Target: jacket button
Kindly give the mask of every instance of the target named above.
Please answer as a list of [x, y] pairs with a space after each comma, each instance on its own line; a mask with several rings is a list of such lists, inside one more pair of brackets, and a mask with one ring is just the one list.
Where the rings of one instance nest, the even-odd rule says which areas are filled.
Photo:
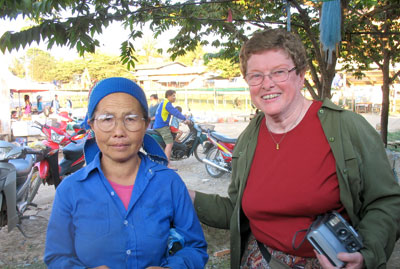
[[323, 108], [322, 110], [321, 108], [319, 111], [320, 114], [323, 114], [324, 112]]
[[344, 174], [347, 174], [348, 170], [347, 168], [344, 168], [343, 171]]
[[330, 142], [334, 142], [335, 140], [335, 138], [334, 137], [330, 137], [329, 140]]

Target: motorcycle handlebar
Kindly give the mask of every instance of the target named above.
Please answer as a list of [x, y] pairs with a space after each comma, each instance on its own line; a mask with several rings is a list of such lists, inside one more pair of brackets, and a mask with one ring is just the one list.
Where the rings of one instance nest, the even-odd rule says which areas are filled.
[[34, 154], [38, 155], [42, 154], [42, 150], [37, 150], [27, 147], [25, 149], [24, 147], [24, 152], [27, 154]]
[[[35, 124], [41, 127], [43, 126], [40, 122], [36, 121], [34, 121]], [[35, 125], [35, 127], [36, 127], [36, 126]]]

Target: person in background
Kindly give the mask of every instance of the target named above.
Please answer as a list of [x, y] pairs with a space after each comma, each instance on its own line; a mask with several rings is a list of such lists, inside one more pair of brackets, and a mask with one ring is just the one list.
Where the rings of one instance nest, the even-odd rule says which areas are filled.
[[11, 113], [11, 119], [14, 120], [18, 120], [18, 111], [16, 110], [12, 110]]
[[158, 96], [157, 94], [154, 94], [150, 95], [150, 100], [149, 113], [150, 121], [149, 128], [152, 129], [153, 129], [154, 122], [155, 120], [155, 116], [157, 109], [159, 105], [159, 101]]
[[27, 116], [31, 114], [32, 110], [32, 103], [30, 101], [30, 96], [28, 95], [24, 95], [24, 105], [25, 103], [24, 110], [24, 116]]
[[233, 154], [231, 183], [228, 190], [228, 197], [190, 191], [198, 215], [201, 221], [210, 226], [231, 230], [231, 268], [282, 268], [282, 264], [287, 268], [334, 268], [325, 255], [317, 253], [305, 238], [307, 230], [318, 217], [334, 210], [341, 214], [363, 238], [363, 249], [353, 253], [339, 253], [337, 257], [347, 264], [344, 268], [384, 268], [399, 236], [400, 202], [400, 188], [394, 177], [380, 136], [362, 116], [334, 105], [329, 99], [312, 101], [305, 98], [302, 94], [308, 62], [305, 50], [299, 37], [295, 34], [282, 29], [270, 29], [255, 33], [242, 47], [240, 54], [240, 66], [242, 74], [248, 84], [252, 102], [260, 111], [238, 138]]
[[42, 96], [40, 95], [38, 95], [36, 99], [37, 99], [37, 110], [38, 114], [39, 114], [43, 112], [43, 107]]
[[[147, 101], [143, 90], [134, 82], [125, 78], [114, 77], [100, 81], [93, 89], [89, 99], [87, 116], [88, 122], [96, 138], [87, 140], [84, 147], [86, 166], [63, 180], [57, 188], [52, 210], [48, 225], [44, 260], [49, 268], [130, 268], [134, 269], [151, 268], [204, 268], [208, 258], [206, 250], [207, 246], [202, 230], [184, 183], [176, 172], [166, 167], [167, 162], [165, 154], [155, 140], [145, 133], [149, 122]], [[183, 239], [184, 243], [181, 249], [172, 255], [167, 253], [168, 239], [171, 229]]]
[[160, 104], [156, 112], [154, 125], [153, 127], [156, 131], [160, 133], [166, 145], [164, 150], [169, 162], [169, 167], [171, 167], [170, 162], [170, 157], [174, 139], [171, 133], [169, 124], [171, 117], [171, 115], [175, 116], [179, 119], [183, 120], [185, 124], [188, 124], [189, 122], [184, 115], [183, 115], [172, 105], [176, 100], [176, 92], [173, 90], [167, 90], [165, 94], [165, 98]]
[[60, 109], [60, 105], [59, 103], [58, 96], [57, 93], [54, 97], [54, 98], [51, 103], [51, 108], [52, 112], [58, 114]]
[[73, 108], [72, 102], [70, 98], [69, 97], [66, 101], [66, 108], [69, 116], [73, 115], [72, 114], [72, 106]]
[[[173, 116], [171, 120], [171, 123], [170, 128], [173, 135], [173, 137], [175, 133], [175, 141], [179, 142], [181, 137], [183, 133], [181, 130], [179, 130], [180, 119], [175, 116]], [[180, 112], [182, 113], [182, 108], [179, 106], [174, 107]]]

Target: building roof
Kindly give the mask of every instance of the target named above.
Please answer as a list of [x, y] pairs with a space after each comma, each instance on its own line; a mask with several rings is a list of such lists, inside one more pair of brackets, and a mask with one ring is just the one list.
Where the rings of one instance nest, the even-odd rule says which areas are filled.
[[142, 66], [138, 66], [134, 74], [138, 80], [157, 80], [172, 81], [176, 81], [178, 76], [197, 76], [203, 74], [205, 71], [205, 66], [197, 66], [189, 67], [181, 63], [177, 62], [172, 62], [168, 63]]
[[151, 64], [137, 65], [135, 67], [135, 71], [142, 70], [151, 70], [163, 68], [171, 65], [175, 65], [178, 64], [185, 67], [187, 66], [179, 62], [167, 62], [165, 63], [155, 63]]

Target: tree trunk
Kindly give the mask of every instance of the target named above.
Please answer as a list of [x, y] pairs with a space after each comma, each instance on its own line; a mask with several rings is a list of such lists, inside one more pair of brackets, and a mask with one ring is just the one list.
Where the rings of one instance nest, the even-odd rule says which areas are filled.
[[389, 105], [389, 85], [384, 83], [382, 86], [382, 101], [381, 120], [381, 135], [385, 148], [387, 145], [388, 125]]
[[330, 99], [332, 96], [331, 91], [331, 87], [334, 75], [335, 75], [335, 71], [334, 68], [332, 69], [328, 69], [322, 80], [322, 90], [320, 98], [322, 100], [326, 98]]
[[381, 67], [381, 69], [383, 77], [383, 84], [381, 88], [382, 90], [382, 101], [381, 122], [381, 136], [385, 147], [387, 146], [388, 124], [389, 109], [390, 103], [389, 98], [390, 92], [389, 88], [390, 84], [389, 71], [389, 61], [390, 63], [389, 55], [388, 51], [385, 50], [383, 54], [384, 55], [383, 60], [383, 64]]

